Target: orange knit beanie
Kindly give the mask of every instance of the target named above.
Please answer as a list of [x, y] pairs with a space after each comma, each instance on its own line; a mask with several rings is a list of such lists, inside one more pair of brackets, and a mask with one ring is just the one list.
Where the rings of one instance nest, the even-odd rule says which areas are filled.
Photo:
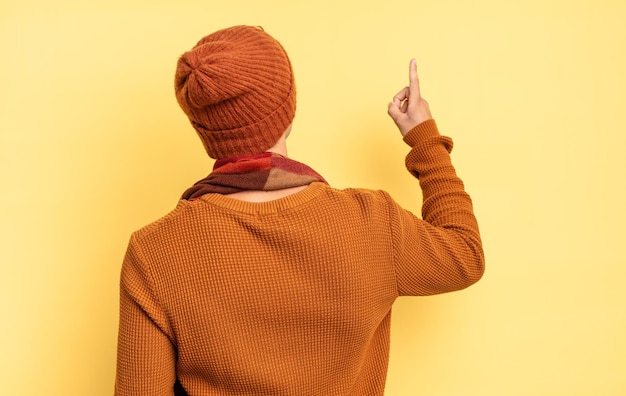
[[201, 39], [198, 44], [179, 58], [175, 78], [175, 88], [177, 101], [198, 133], [209, 156], [217, 159], [248, 154], [259, 154], [272, 147], [292, 122], [295, 114], [296, 100], [294, 77], [289, 59], [281, 44], [260, 28], [248, 26], [236, 26], [215, 32]]

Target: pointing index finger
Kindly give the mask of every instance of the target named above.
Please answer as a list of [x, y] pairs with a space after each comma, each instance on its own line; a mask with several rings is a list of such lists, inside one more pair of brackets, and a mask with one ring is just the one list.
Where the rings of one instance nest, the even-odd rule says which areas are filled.
[[409, 99], [419, 99], [421, 95], [420, 90], [419, 81], [417, 73], [417, 67], [415, 59], [411, 59], [409, 67], [409, 84], [410, 94]]

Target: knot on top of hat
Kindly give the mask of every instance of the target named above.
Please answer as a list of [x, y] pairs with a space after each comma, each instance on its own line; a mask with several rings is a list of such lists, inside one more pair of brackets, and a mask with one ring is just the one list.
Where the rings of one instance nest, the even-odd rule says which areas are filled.
[[252, 88], [246, 83], [245, 72], [241, 58], [234, 55], [228, 55], [224, 47], [225, 43], [218, 43], [203, 44], [184, 54], [179, 58], [175, 79], [177, 95], [191, 107], [198, 109], [219, 103], [242, 94]]

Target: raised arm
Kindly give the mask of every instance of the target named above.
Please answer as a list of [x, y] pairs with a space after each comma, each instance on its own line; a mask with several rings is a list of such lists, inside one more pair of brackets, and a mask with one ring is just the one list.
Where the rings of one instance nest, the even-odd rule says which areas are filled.
[[463, 183], [457, 176], [449, 155], [453, 145], [451, 139], [440, 135], [427, 103], [421, 96], [415, 60], [411, 60], [409, 68], [409, 85], [396, 94], [388, 107], [388, 112], [400, 131], [406, 143], [412, 147], [406, 158], [407, 169], [419, 180], [423, 195], [422, 219], [418, 219], [411, 212], [392, 206], [392, 228], [395, 243], [396, 271], [398, 275], [398, 287], [400, 295], [424, 295], [442, 293], [462, 289], [474, 283], [481, 278], [484, 271], [484, 256], [477, 222], [473, 210], [471, 198], [465, 191]]

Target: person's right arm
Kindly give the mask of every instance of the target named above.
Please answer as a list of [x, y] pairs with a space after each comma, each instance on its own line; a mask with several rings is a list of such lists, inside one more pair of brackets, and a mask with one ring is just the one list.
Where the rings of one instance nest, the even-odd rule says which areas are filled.
[[484, 272], [484, 256], [479, 232], [470, 196], [466, 193], [462, 182], [457, 176], [449, 155], [452, 148], [452, 139], [440, 135], [427, 103], [421, 96], [415, 61], [410, 62], [409, 85], [396, 94], [388, 109], [389, 114], [398, 127], [406, 143], [412, 147], [406, 158], [407, 169], [419, 180], [423, 195], [422, 219], [418, 218], [409, 211], [401, 209], [396, 205], [390, 205], [392, 230], [394, 242], [394, 257], [400, 295], [425, 295], [441, 293], [462, 289], [478, 281]]

